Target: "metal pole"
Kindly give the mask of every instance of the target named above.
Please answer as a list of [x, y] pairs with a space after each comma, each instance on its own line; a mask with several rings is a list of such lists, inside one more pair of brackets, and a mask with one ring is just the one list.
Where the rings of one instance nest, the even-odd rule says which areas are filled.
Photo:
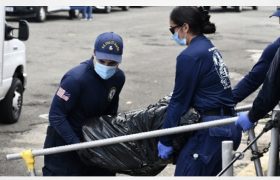
[[[223, 141], [222, 144], [222, 166], [224, 170], [231, 161], [232, 161], [233, 153], [233, 141]], [[227, 169], [228, 170], [224, 172], [222, 176], [233, 176], [233, 166], [232, 166]]]
[[[263, 176], [261, 164], [260, 159], [256, 159], [254, 160], [255, 168], [255, 169], [257, 176]], [[249, 111], [251, 109], [252, 105], [246, 105], [244, 106], [240, 106], [236, 108], [236, 111]], [[254, 128], [252, 128], [248, 130], [248, 134], [250, 142], [254, 139], [255, 139], [255, 137]], [[258, 151], [257, 144], [255, 143], [253, 144], [252, 145], [252, 150], [257, 151]]]
[[239, 112], [242, 111], [249, 111], [251, 109], [252, 105], [251, 103], [250, 105], [246, 105], [237, 107], [236, 106], [235, 111]]
[[269, 158], [268, 165], [267, 176], [273, 176], [277, 175], [277, 173], [278, 169], [277, 169], [279, 161], [277, 161], [277, 159], [279, 160], [279, 133], [280, 117], [280, 113], [279, 111], [280, 109], [278, 104], [274, 109], [272, 113], [272, 120], [273, 120], [277, 121], [276, 126], [272, 129], [271, 134], [271, 140]]
[[33, 170], [30, 170], [30, 176], [36, 176], [35, 169], [31, 169]]
[[[262, 170], [261, 163], [259, 158], [257, 158], [254, 160], [256, 175], [259, 176], [263, 176]], [[254, 128], [252, 128], [248, 130], [249, 141], [251, 142], [255, 139], [255, 135]], [[257, 141], [254, 141], [256, 142], [252, 144], [251, 149], [256, 152], [258, 152]]]
[[[32, 151], [33, 157], [38, 156], [50, 154], [54, 154], [63, 152], [89, 148], [98, 146], [102, 146], [119, 143], [149, 138], [167, 135], [174, 134], [191, 131], [203, 129], [213, 127], [231, 124], [235, 122], [237, 119], [237, 117], [231, 117], [233, 118], [228, 118], [212, 121], [200, 123], [189, 125], [181, 126], [165, 129], [157, 130], [135, 134], [128, 135], [111, 138], [93, 141], [76, 144], [74, 144], [63, 146], [37, 150]], [[16, 153], [18, 154], [8, 154], [6, 157], [7, 160], [20, 159], [21, 159], [21, 157], [20, 153]]]
[[255, 141], [261, 137], [265, 131], [263, 131], [251, 142], [250, 142], [248, 146], [240, 153], [239, 154], [239, 155], [232, 160], [227, 167], [222, 170], [217, 176], [221, 176], [235, 161], [239, 158], [244, 155], [244, 154], [249, 148], [254, 142], [255, 144]]
[[279, 134], [279, 128], [273, 128], [271, 132], [271, 140], [270, 151], [268, 165], [267, 176], [275, 176], [277, 171], [277, 157], [279, 160], [279, 152], [278, 148], [279, 148], [278, 142]]

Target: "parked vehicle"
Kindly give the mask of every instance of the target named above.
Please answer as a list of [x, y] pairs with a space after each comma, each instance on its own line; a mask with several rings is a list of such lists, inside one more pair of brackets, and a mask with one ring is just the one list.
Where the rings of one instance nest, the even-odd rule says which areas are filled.
[[[23, 18], [33, 18], [38, 22], [44, 22], [49, 14], [56, 13], [54, 12], [68, 11], [71, 9], [70, 6], [6, 6], [6, 16], [11, 16]], [[76, 17], [79, 15], [80, 11], [79, 9], [75, 9], [75, 15]]]
[[[242, 11], [244, 6], [222, 6], [221, 5], [222, 9], [227, 9], [229, 7], [233, 7], [236, 12], [241, 12]], [[257, 10], [259, 8], [256, 6], [250, 6], [248, 7], [252, 7], [253, 10]], [[204, 6], [205, 11], [206, 10], [210, 10], [210, 7], [212, 6]]]
[[100, 11], [104, 13], [110, 13], [112, 10], [112, 8], [120, 8], [124, 11], [128, 11], [130, 7], [128, 6], [93, 6], [93, 11]]
[[[23, 93], [26, 87], [27, 82], [26, 63], [26, 51], [24, 43], [21, 41], [26, 41], [29, 36], [29, 29], [28, 22], [24, 20], [19, 20], [19, 27], [17, 28], [6, 23], [5, 20], [5, 11], [4, 6], [0, 6], [0, 32], [3, 36], [0, 36], [0, 122], [10, 124], [17, 122], [20, 116], [22, 107], [23, 97]], [[18, 31], [18, 36], [14, 37], [13, 31], [17, 29]]]

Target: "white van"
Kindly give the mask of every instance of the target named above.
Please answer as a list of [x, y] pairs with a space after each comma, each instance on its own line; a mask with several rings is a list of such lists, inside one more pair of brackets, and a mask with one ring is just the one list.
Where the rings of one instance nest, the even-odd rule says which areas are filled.
[[[26, 67], [26, 51], [24, 43], [21, 41], [26, 41], [29, 36], [29, 27], [28, 22], [24, 20], [20, 20], [18, 28], [10, 25], [6, 23], [5, 18], [5, 11], [3, 5], [0, 9], [0, 34], [3, 34], [0, 37], [0, 122], [10, 124], [17, 122], [20, 116], [21, 110], [22, 109], [23, 93], [25, 89], [27, 80]], [[17, 33], [17, 37], [13, 36]], [[14, 33], [13, 31], [19, 31]]]

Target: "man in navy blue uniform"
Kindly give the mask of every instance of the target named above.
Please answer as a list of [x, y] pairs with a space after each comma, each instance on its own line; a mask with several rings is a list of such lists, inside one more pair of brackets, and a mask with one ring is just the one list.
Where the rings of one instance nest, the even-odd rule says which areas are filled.
[[[201, 112], [202, 118], [201, 122], [206, 122], [236, 116], [234, 109], [235, 103], [233, 98], [229, 76], [228, 69], [222, 56], [219, 51], [204, 34], [210, 34], [215, 33], [216, 29], [215, 24], [209, 21], [211, 15], [201, 7], [189, 7], [177, 6], [171, 11], [169, 22], [171, 31], [173, 38], [179, 45], [188, 46], [177, 56], [176, 63], [176, 73], [174, 90], [168, 107], [163, 126], [163, 129], [168, 128], [176, 127], [182, 114], [186, 112], [189, 107], [193, 107]], [[221, 145], [222, 141], [227, 140], [232, 140], [234, 144], [234, 150], [237, 149], [241, 141], [241, 129], [232, 124], [224, 126], [205, 129], [195, 131], [182, 148], [179, 153], [178, 159], [176, 163], [175, 176], [215, 176], [222, 170]], [[173, 134], [159, 137], [158, 148], [158, 156], [166, 160], [173, 152]]]
[[[112, 32], [105, 32], [98, 36], [95, 42], [92, 57], [79, 65], [71, 69], [63, 76], [58, 89], [55, 94], [50, 108], [49, 117], [49, 124], [45, 141], [44, 148], [48, 148], [72, 144], [81, 143], [82, 131], [82, 125], [85, 120], [96, 116], [107, 115], [116, 115], [118, 110], [119, 96], [125, 82], [125, 77], [124, 72], [117, 66], [122, 62], [123, 46], [123, 41], [120, 36]], [[81, 161], [76, 151], [71, 151], [62, 153], [47, 155], [44, 156], [43, 176], [113, 176], [116, 174], [108, 170], [93, 166], [87, 166]]]
[[[270, 111], [279, 103], [280, 97], [280, 61], [279, 38], [269, 47], [266, 48], [271, 50], [266, 52], [268, 53], [271, 52], [270, 57], [273, 56], [274, 58], [270, 60], [271, 64], [269, 62], [263, 63], [264, 68], [263, 70], [264, 76], [266, 75], [263, 86], [262, 87], [254, 101], [251, 109], [247, 112], [239, 112], [239, 118], [236, 120], [235, 125], [241, 127], [245, 132], [253, 126], [255, 122], [262, 118]], [[280, 22], [280, 6], [278, 6], [277, 9], [270, 17], [273, 16], [279, 17], [279, 24]], [[258, 74], [255, 75], [260, 77], [261, 79], [263, 75], [262, 73]], [[269, 68], [266, 66], [270, 66], [268, 72], [264, 70]], [[245, 88], [251, 86], [249, 84], [243, 87]], [[246, 82], [243, 83], [246, 84]]]
[[[235, 102], [238, 103], [242, 101], [252, 93], [258, 89], [264, 81], [265, 78], [268, 70], [276, 52], [280, 46], [280, 37], [278, 37], [275, 41], [267, 46], [264, 50], [260, 58], [249, 73], [234, 87], [232, 91]], [[278, 17], [280, 16], [280, 6], [278, 6], [276, 12], [269, 17], [275, 16]]]

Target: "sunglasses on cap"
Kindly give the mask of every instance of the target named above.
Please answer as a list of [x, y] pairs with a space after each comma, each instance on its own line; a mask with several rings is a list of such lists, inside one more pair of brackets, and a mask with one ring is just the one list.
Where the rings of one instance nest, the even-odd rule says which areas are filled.
[[176, 25], [178, 26], [174, 26], [172, 27], [171, 25], [169, 29], [172, 34], [176, 33], [174, 32], [175, 28], [180, 27], [182, 26]]

